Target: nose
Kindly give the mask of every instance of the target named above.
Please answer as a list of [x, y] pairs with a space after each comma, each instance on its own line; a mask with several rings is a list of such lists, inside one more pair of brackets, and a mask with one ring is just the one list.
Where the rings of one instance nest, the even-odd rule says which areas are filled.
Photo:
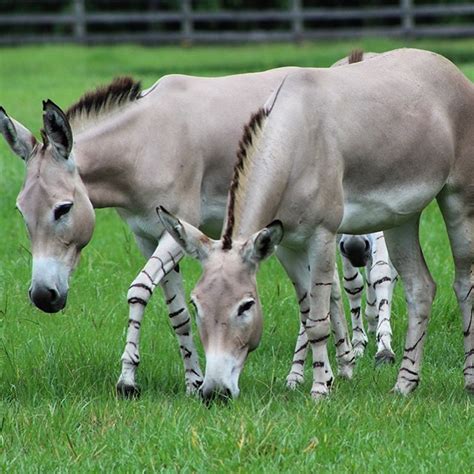
[[41, 310], [48, 313], [54, 313], [59, 311], [65, 307], [67, 296], [67, 294], [61, 295], [57, 289], [55, 288], [39, 286], [30, 287], [29, 292], [29, 297], [33, 304]]
[[230, 389], [226, 387], [221, 387], [216, 384], [212, 383], [204, 383], [199, 390], [199, 393], [201, 397], [206, 404], [219, 400], [219, 401], [228, 402], [232, 397], [232, 393]]
[[355, 267], [362, 267], [366, 265], [368, 260], [370, 256], [371, 246], [369, 239], [365, 236], [351, 236], [345, 240], [341, 240], [340, 244], [340, 248], [341, 252], [351, 263]]

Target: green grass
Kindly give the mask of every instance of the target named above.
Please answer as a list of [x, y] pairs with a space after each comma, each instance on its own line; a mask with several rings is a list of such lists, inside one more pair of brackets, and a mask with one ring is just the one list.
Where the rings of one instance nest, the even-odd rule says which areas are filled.
[[[183, 369], [161, 295], [152, 299], [144, 319], [139, 376], [143, 397], [135, 402], [116, 400], [113, 387], [119, 374], [127, 318], [126, 289], [143, 263], [128, 230], [112, 210], [98, 211], [96, 232], [73, 279], [67, 311], [53, 316], [40, 313], [28, 303], [27, 292], [30, 276], [29, 246], [23, 224], [14, 207], [24, 172], [23, 164], [11, 154], [1, 140], [0, 155], [0, 472], [51, 472], [148, 471], [325, 472], [471, 472], [474, 461], [473, 400], [464, 392], [462, 372], [463, 353], [460, 317], [451, 288], [453, 268], [444, 227], [435, 204], [425, 213], [422, 225], [422, 240], [426, 258], [438, 284], [419, 390], [406, 400], [388, 393], [394, 383], [403, 345], [406, 326], [405, 307], [401, 287], [397, 289], [393, 309], [394, 343], [398, 365], [375, 370], [373, 339], [351, 382], [338, 379], [330, 399], [317, 405], [309, 398], [310, 372], [301, 390], [290, 394], [283, 384], [289, 367], [298, 326], [298, 313], [291, 286], [274, 259], [263, 266], [258, 279], [266, 317], [262, 346], [251, 356], [241, 378], [241, 397], [226, 406], [219, 404], [206, 408], [200, 401], [184, 396]], [[114, 48], [46, 47], [0, 49], [0, 102], [13, 116], [36, 131], [40, 128], [42, 98], [49, 98], [66, 107], [86, 89], [108, 81], [115, 75], [129, 73], [141, 78], [147, 87], [161, 75], [172, 72], [211, 75], [257, 70], [285, 65], [326, 66], [345, 55], [356, 43], [331, 43], [213, 48], [143, 48], [128, 46]], [[474, 80], [474, 40], [413, 43], [418, 47], [440, 51], [454, 61]], [[404, 44], [386, 40], [363, 40], [356, 44], [369, 51], [384, 51]], [[200, 272], [196, 262], [187, 261], [182, 265], [188, 291]]]

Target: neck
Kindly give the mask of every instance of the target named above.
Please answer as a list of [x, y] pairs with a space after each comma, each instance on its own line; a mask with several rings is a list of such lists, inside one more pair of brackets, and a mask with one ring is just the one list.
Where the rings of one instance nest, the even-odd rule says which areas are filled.
[[74, 150], [75, 161], [81, 177], [88, 192], [89, 198], [94, 208], [103, 208], [110, 207], [130, 209], [133, 202], [132, 196], [134, 159], [132, 138], [134, 134], [130, 130], [130, 122], [124, 117], [116, 117], [105, 120], [92, 128], [78, 134], [75, 141]]

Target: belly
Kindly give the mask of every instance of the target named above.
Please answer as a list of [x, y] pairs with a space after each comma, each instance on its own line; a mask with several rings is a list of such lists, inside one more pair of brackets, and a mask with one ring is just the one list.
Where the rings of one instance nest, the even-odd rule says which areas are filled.
[[399, 226], [411, 217], [419, 214], [436, 196], [442, 187], [442, 184], [433, 183], [431, 184], [425, 183], [408, 187], [389, 189], [384, 191], [360, 193], [347, 193], [345, 197], [343, 218], [338, 232], [352, 234], [362, 234], [375, 232]]

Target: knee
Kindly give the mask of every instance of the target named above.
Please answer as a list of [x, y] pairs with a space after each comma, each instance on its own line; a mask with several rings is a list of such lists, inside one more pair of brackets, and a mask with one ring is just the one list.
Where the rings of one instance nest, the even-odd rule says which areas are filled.
[[432, 278], [427, 278], [422, 280], [416, 281], [414, 284], [405, 286], [407, 299], [408, 304], [415, 305], [424, 305], [430, 307], [435, 297], [436, 293], [436, 284]]
[[319, 343], [323, 342], [329, 338], [330, 332], [330, 326], [329, 313], [327, 317], [321, 320], [316, 319], [312, 319], [312, 317], [308, 317], [305, 324], [305, 329], [308, 340], [311, 343]]

